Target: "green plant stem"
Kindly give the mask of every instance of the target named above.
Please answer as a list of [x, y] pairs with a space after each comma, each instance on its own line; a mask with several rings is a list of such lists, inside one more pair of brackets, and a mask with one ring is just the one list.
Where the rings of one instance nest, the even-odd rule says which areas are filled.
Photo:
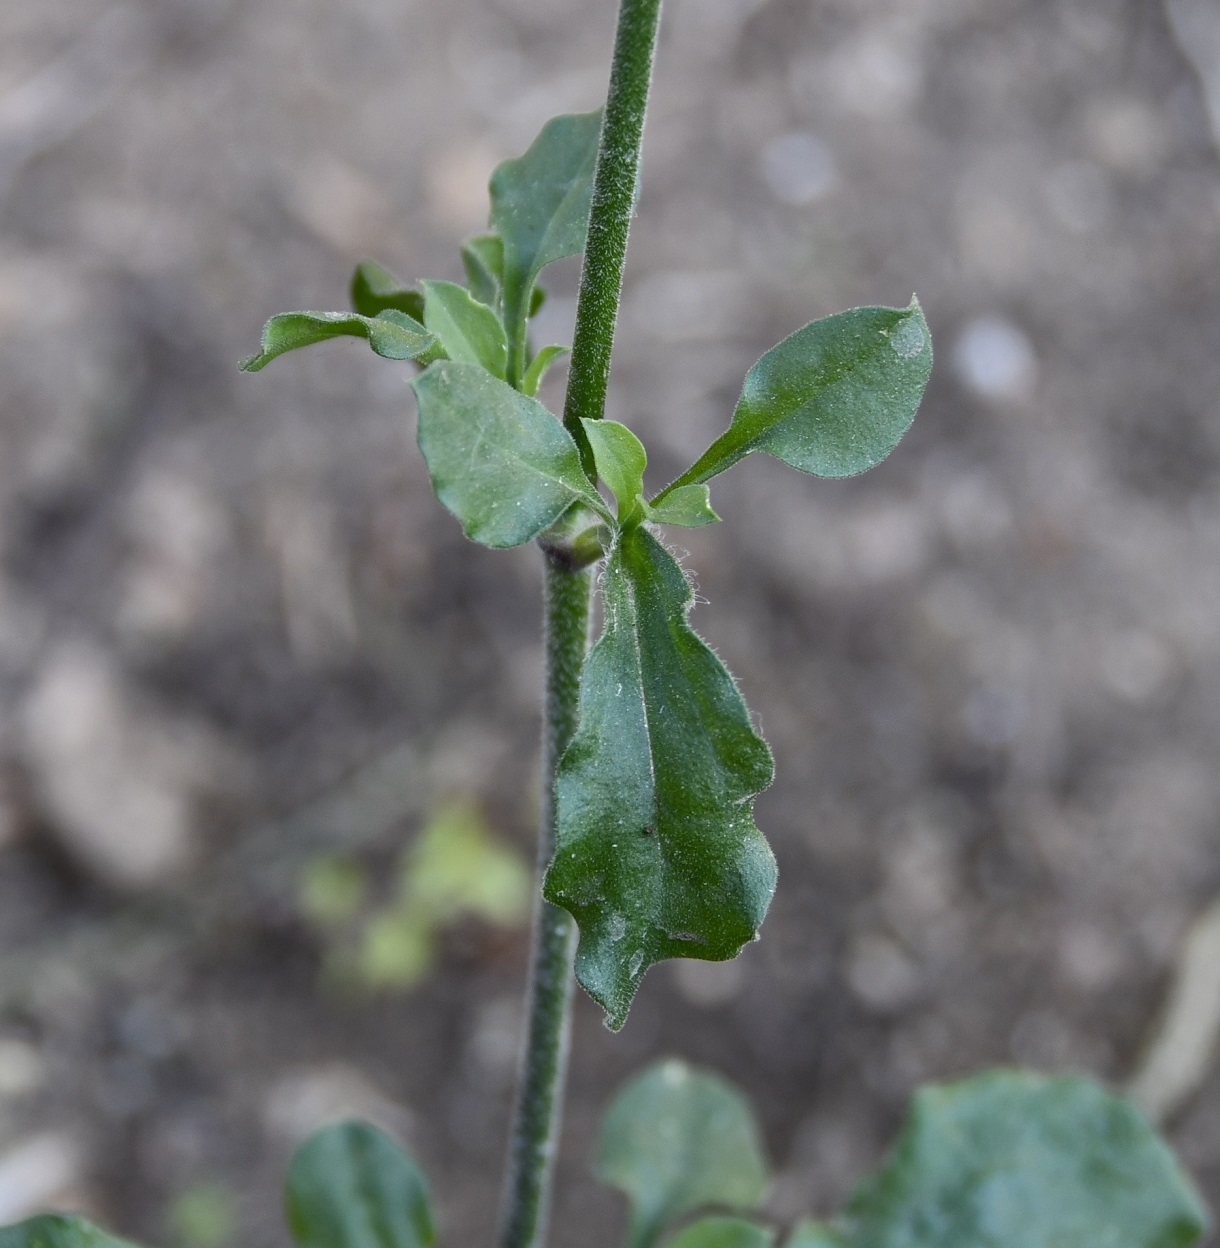
[[576, 926], [571, 914], [541, 899], [541, 880], [553, 857], [556, 837], [554, 787], [555, 768], [576, 730], [581, 673], [587, 647], [592, 572], [587, 568], [574, 571], [560, 554], [544, 551], [546, 684], [541, 823], [537, 858], [538, 878], [528, 1008], [528, 1033], [517, 1095], [500, 1236], [501, 1248], [531, 1248], [544, 1242], [551, 1179], [558, 1138], [568, 1046]]
[[[546, 689], [538, 889], [528, 1001], [528, 1032], [514, 1115], [499, 1241], [500, 1248], [539, 1248], [544, 1243], [554, 1160], [557, 1148], [570, 1023], [576, 927], [571, 915], [541, 899], [541, 882], [555, 851], [554, 779], [559, 760], [576, 730], [581, 673], [587, 649], [591, 573], [544, 549], [546, 616]], [[564, 418], [581, 451], [586, 470], [595, 481], [591, 451], [579, 420], [603, 416], [630, 222], [638, 195], [640, 152], [662, 0], [621, 0], [606, 108], [601, 133]]]
[[621, 0], [613, 62], [598, 155], [563, 420], [580, 449], [587, 474], [594, 480], [592, 453], [579, 421], [603, 418], [630, 224], [638, 196], [640, 176], [640, 155], [662, 0]]

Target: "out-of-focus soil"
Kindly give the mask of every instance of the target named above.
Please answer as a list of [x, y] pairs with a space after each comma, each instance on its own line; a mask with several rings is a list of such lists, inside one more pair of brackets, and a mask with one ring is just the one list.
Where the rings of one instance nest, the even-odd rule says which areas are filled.
[[[604, 88], [614, 7], [547, 0], [14, 0], [0, 7], [0, 1065], [0, 1206], [19, 1213], [27, 1196], [77, 1203], [128, 1236], [174, 1247], [168, 1211], [182, 1192], [217, 1184], [236, 1202], [235, 1244], [280, 1245], [279, 1176], [302, 1129], [338, 1107], [371, 1111], [407, 1139], [433, 1180], [446, 1244], [486, 1244], [495, 1219], [526, 938], [469, 925], [447, 936], [436, 972], [414, 993], [367, 1001], [322, 986], [319, 942], [297, 912], [298, 872], [315, 855], [344, 846], [378, 869], [447, 793], [477, 798], [497, 832], [527, 853], [534, 821], [540, 660], [537, 553], [477, 549], [433, 499], [413, 439], [409, 370], [341, 340], [239, 376], [268, 314], [342, 305], [352, 264], [373, 255], [403, 277], [459, 277], [458, 240], [484, 225], [486, 176], [555, 113], [595, 107]], [[914, 1085], [1004, 1062], [1125, 1079], [1137, 1063], [1191, 920], [1220, 890], [1220, 178], [1203, 90], [1157, 3], [1092, 0], [670, 0], [609, 405], [649, 442], [657, 484], [684, 466], [727, 422], [744, 371], [765, 348], [810, 319], [856, 304], [923, 301], [938, 359], [918, 423], [888, 463], [859, 481], [819, 482], [758, 456], [715, 484], [723, 525], [680, 535], [703, 599], [694, 620], [732, 668], [776, 753], [778, 779], [756, 808], [781, 864], [781, 885], [762, 939], [733, 964], [658, 967], [618, 1037], [580, 999], [553, 1234], [558, 1247], [616, 1243], [622, 1205], [589, 1176], [595, 1121], [616, 1084], [655, 1056], [674, 1053], [725, 1072], [749, 1091], [779, 1176], [772, 1211], [829, 1213], [884, 1151]], [[1212, 1076], [1168, 1122], [1169, 1134], [1210, 1200], [1220, 1204], [1220, 1077]], [[569, 332], [578, 269], [566, 262], [551, 275], [545, 339]]]

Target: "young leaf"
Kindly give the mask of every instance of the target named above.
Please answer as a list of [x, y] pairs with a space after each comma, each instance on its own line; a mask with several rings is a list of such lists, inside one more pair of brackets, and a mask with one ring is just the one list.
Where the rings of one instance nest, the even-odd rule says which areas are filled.
[[909, 1119], [885, 1168], [857, 1192], [827, 1243], [848, 1248], [942, 1248], [946, 1245], [985, 1245], [989, 1248], [1186, 1248], [1206, 1234], [1207, 1213], [1168, 1149], [1136, 1108], [1088, 1079], [996, 1071], [948, 1085], [925, 1088], [916, 1095]]
[[775, 1239], [775, 1232], [770, 1228], [741, 1219], [717, 1216], [702, 1219], [688, 1226], [667, 1241], [664, 1248], [770, 1248]]
[[710, 1205], [746, 1213], [759, 1203], [769, 1184], [768, 1170], [750, 1108], [738, 1092], [718, 1076], [692, 1069], [681, 1061], [672, 1059], [659, 1063], [635, 1078], [616, 1096], [603, 1121], [597, 1149], [596, 1169], [599, 1180], [626, 1193], [632, 1205], [628, 1248], [650, 1248], [673, 1220]]
[[761, 450], [805, 472], [824, 477], [844, 477], [861, 473], [886, 458], [911, 424], [931, 371], [932, 355], [929, 331], [918, 302], [914, 298], [907, 309], [872, 307], [855, 309], [810, 323], [767, 352], [748, 372], [730, 427], [687, 472], [658, 496], [657, 503], [681, 485], [709, 480], [751, 453]]
[[546, 265], [584, 250], [601, 119], [598, 113], [560, 116], [549, 120], [524, 156], [501, 163], [494, 171], [490, 183], [492, 227], [503, 242], [503, 284], [504, 322], [516, 350], [524, 349], [524, 324], [530, 310], [531, 292], [538, 275]]
[[412, 381], [419, 407], [418, 440], [439, 499], [458, 519], [468, 537], [491, 547], [511, 547], [529, 540], [553, 524], [568, 507], [579, 500], [609, 519], [606, 506], [582, 472], [577, 447], [559, 420], [536, 400], [523, 395], [476, 365], [442, 360]]
[[484, 304], [477, 301], [465, 288], [449, 282], [424, 280], [420, 284], [424, 292], [424, 324], [428, 332], [435, 336], [450, 359], [458, 362], [478, 365], [500, 378], [504, 378], [507, 359], [507, 344], [503, 327], [496, 313]]
[[615, 421], [601, 419], [580, 421], [592, 448], [598, 474], [616, 496], [620, 518], [643, 491], [643, 475], [647, 465], [647, 452], [639, 439], [629, 428]]
[[845, 1248], [846, 1242], [839, 1233], [823, 1223], [806, 1220], [796, 1225], [786, 1242], [784, 1248]]
[[376, 354], [392, 360], [417, 360], [435, 350], [438, 341], [423, 326], [405, 313], [391, 309], [372, 317], [355, 313], [302, 311], [274, 316], [264, 326], [261, 351], [243, 361], [239, 367], [246, 372], [259, 371], [275, 358], [289, 351], [341, 336], [365, 337]]
[[694, 596], [679, 564], [642, 525], [621, 533], [604, 574], [605, 631], [588, 657], [582, 678], [579, 729], [560, 763], [556, 781], [558, 845], [543, 888], [547, 899], [573, 913], [581, 930], [575, 971], [582, 985], [605, 1010], [610, 1028], [621, 1028], [641, 978], [649, 966], [667, 957], [727, 960], [757, 934], [777, 881], [774, 859], [752, 816], [752, 798], [770, 783], [773, 763], [767, 746], [756, 733], [731, 675], [686, 622]]
[[461, 246], [461, 257], [468, 281], [469, 290], [475, 299], [493, 309], [498, 308], [502, 288], [504, 259], [503, 243], [497, 234], [484, 234], [467, 239]]
[[410, 1158], [384, 1133], [367, 1123], [348, 1121], [320, 1130], [300, 1148], [291, 1163], [286, 1186], [286, 1208], [289, 1227], [299, 1248], [428, 1248], [435, 1236], [426, 1180]]
[[353, 309], [362, 315], [373, 317], [386, 310], [400, 311], [418, 322], [423, 320], [424, 298], [419, 290], [406, 286], [385, 268], [373, 261], [366, 260], [355, 268], [350, 286], [350, 297]]
[[550, 345], [540, 349], [524, 375], [521, 388], [524, 393], [530, 396], [536, 395], [547, 372], [554, 362], [571, 351], [568, 346]]
[[0, 1228], [0, 1248], [135, 1248], [130, 1242], [111, 1235], [81, 1217], [56, 1214], [43, 1214], [12, 1226]]
[[658, 524], [697, 527], [717, 522], [721, 519], [710, 506], [710, 491], [706, 484], [699, 483], [682, 486], [670, 492], [655, 506], [644, 501], [643, 508], [646, 518]]

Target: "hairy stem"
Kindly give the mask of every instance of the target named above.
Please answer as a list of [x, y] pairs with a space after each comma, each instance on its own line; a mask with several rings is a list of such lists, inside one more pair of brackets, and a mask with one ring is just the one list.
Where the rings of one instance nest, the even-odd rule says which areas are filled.
[[638, 196], [640, 176], [640, 153], [662, 0], [622, 0], [593, 190], [591, 213], [583, 267], [563, 421], [580, 448], [586, 470], [593, 480], [592, 452], [580, 424], [580, 419], [601, 419], [604, 411], [630, 224]]
[[[517, 1095], [500, 1238], [501, 1248], [531, 1248], [544, 1242], [551, 1175], [558, 1138], [567, 1054], [576, 925], [570, 914], [542, 899], [539, 886], [536, 903], [528, 1008], [528, 1033]], [[576, 730], [581, 672], [587, 646], [591, 576], [590, 569], [572, 571], [568, 562], [554, 553], [545, 552], [545, 631], [546, 683], [541, 824], [537, 859], [539, 885], [554, 853], [556, 827], [553, 780], [558, 762]]]
[[[571, 915], [541, 899], [541, 882], [553, 856], [556, 836], [554, 782], [557, 765], [577, 726], [580, 678], [587, 649], [591, 572], [544, 550], [546, 611], [546, 690], [540, 838], [538, 853], [538, 893], [528, 999], [528, 1032], [514, 1115], [499, 1241], [500, 1248], [540, 1248], [544, 1242], [554, 1161], [557, 1148], [569, 1034], [576, 927]], [[662, 0], [621, 0], [608, 95], [600, 141], [564, 418], [581, 451], [586, 470], [593, 477], [592, 454], [579, 419], [603, 417], [630, 221], [638, 195], [640, 152]]]

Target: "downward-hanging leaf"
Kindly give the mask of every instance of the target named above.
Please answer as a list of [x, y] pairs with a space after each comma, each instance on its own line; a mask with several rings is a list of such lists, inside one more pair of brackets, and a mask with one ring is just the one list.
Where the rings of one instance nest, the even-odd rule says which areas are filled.
[[403, 312], [390, 309], [371, 317], [357, 313], [304, 311], [277, 315], [267, 322], [263, 331], [261, 351], [243, 361], [239, 367], [246, 372], [259, 371], [275, 358], [287, 352], [341, 336], [364, 337], [376, 354], [395, 360], [418, 360], [436, 351], [437, 340], [425, 327]]
[[496, 313], [486, 305], [477, 301], [465, 288], [449, 282], [424, 280], [420, 283], [424, 293], [424, 321], [427, 331], [437, 338], [449, 359], [459, 362], [478, 365], [500, 378], [504, 378], [507, 359], [507, 344], [503, 327]]
[[525, 396], [476, 365], [441, 360], [412, 381], [419, 405], [418, 440], [440, 502], [458, 518], [467, 536], [493, 548], [515, 546], [532, 539], [556, 521], [574, 502], [581, 501], [609, 519], [606, 506], [582, 472], [577, 447], [559, 420], [536, 400]]
[[928, 380], [932, 362], [930, 333], [918, 302], [913, 298], [909, 308], [862, 307], [810, 323], [767, 352], [749, 371], [729, 429], [656, 502], [684, 484], [706, 481], [755, 451], [763, 451], [805, 472], [824, 477], [845, 477], [863, 472], [885, 458], [910, 426]]
[[362, 315], [373, 317], [386, 310], [398, 310], [420, 323], [423, 319], [424, 301], [421, 291], [406, 285], [378, 263], [367, 259], [355, 268], [350, 286], [350, 296], [353, 309]]
[[135, 1248], [130, 1242], [111, 1235], [81, 1217], [46, 1213], [12, 1226], [0, 1228], [0, 1248]]
[[524, 324], [530, 309], [531, 292], [538, 275], [547, 264], [581, 252], [585, 246], [601, 118], [600, 112], [560, 116], [549, 120], [524, 156], [501, 163], [494, 172], [490, 181], [492, 227], [503, 243], [503, 286], [504, 320], [510, 339], [519, 351], [524, 347]]
[[1206, 1212], [1166, 1146], [1135, 1107], [1087, 1079], [1000, 1071], [920, 1091], [888, 1164], [853, 1197], [843, 1218], [817, 1238], [812, 1232], [795, 1244], [832, 1248], [1132, 1248], [1186, 1248], [1201, 1239], [1207, 1228]]
[[694, 597], [680, 566], [642, 525], [620, 535], [604, 574], [605, 631], [587, 659], [582, 679], [579, 727], [557, 774], [558, 844], [545, 884], [545, 897], [573, 913], [581, 930], [575, 971], [583, 987], [604, 1008], [611, 1028], [621, 1028], [641, 978], [650, 965], [669, 957], [727, 960], [757, 934], [777, 881], [774, 859], [752, 816], [752, 798], [770, 783], [773, 763], [726, 668], [686, 622]]
[[365, 1122], [347, 1121], [320, 1130], [300, 1148], [291, 1163], [286, 1186], [286, 1210], [290, 1230], [299, 1248], [428, 1248], [435, 1236], [426, 1180], [410, 1158], [387, 1135]]
[[[635, 1078], [616, 1096], [603, 1121], [598, 1144], [596, 1167], [600, 1181], [624, 1191], [632, 1204], [628, 1248], [650, 1248], [673, 1222], [689, 1213], [711, 1206], [742, 1212], [755, 1208], [769, 1185], [768, 1170], [751, 1110], [740, 1094], [725, 1080], [672, 1059], [659, 1063]], [[754, 1248], [750, 1240], [698, 1237], [690, 1244], [679, 1238], [685, 1248]], [[724, 1229], [705, 1226], [705, 1233], [722, 1233]], [[711, 1219], [718, 1223], [735, 1219]]]
[[771, 1229], [743, 1219], [716, 1216], [702, 1219], [688, 1226], [665, 1242], [665, 1248], [770, 1248], [775, 1239], [775, 1232]]

